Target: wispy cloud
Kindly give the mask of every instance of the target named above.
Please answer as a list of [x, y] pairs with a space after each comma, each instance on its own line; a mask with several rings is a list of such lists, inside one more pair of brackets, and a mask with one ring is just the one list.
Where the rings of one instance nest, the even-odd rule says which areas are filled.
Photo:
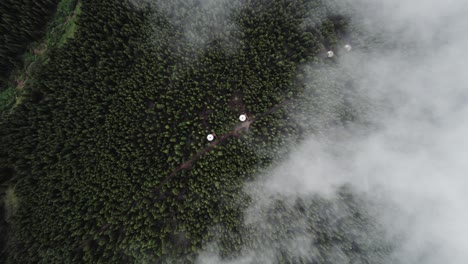
[[146, 0], [152, 7], [156, 11], [163, 15], [168, 21], [172, 27], [182, 34], [177, 40], [197, 49], [202, 49], [214, 41], [218, 41], [227, 48], [231, 48], [235, 45], [232, 34], [237, 28], [233, 18], [241, 3], [240, 1], [217, 0], [175, 0], [171, 1], [151, 0]]

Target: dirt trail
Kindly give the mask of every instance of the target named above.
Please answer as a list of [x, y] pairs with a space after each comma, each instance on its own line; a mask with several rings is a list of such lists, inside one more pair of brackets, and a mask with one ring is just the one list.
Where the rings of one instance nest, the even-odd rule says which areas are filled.
[[[155, 190], [155, 195], [162, 195], [161, 190], [162, 186], [175, 176], [179, 172], [183, 170], [187, 170], [191, 168], [192, 164], [196, 161], [203, 155], [214, 148], [220, 143], [221, 143], [230, 137], [238, 137], [242, 131], [247, 131], [254, 122], [264, 117], [273, 113], [292, 100], [288, 99], [274, 106], [264, 113], [256, 117], [252, 117], [245, 121], [240, 123], [232, 129], [229, 133], [222, 135], [212, 142], [206, 147], [193, 156], [188, 160], [176, 167], [158, 186]], [[102, 227], [94, 233], [101, 232], [109, 227], [109, 224]], [[157, 196], [152, 199], [154, 204], [158, 200]], [[136, 201], [132, 204], [132, 208], [136, 205]]]
[[183, 170], [187, 170], [191, 168], [192, 164], [196, 161], [203, 155], [214, 148], [220, 143], [224, 141], [230, 137], [238, 137], [243, 130], [247, 132], [251, 124], [265, 116], [269, 115], [273, 113], [278, 110], [285, 105], [291, 101], [288, 99], [272, 107], [268, 111], [257, 117], [252, 117], [244, 122], [242, 122], [233, 128], [231, 132], [220, 136], [216, 139], [209, 145], [193, 156], [188, 160], [181, 164], [177, 167], [159, 184], [157, 188], [158, 190], [167, 182], [179, 172]]
[[193, 162], [210, 150], [220, 143], [224, 141], [231, 136], [238, 136], [240, 131], [243, 129], [249, 130], [248, 129], [250, 125], [254, 120], [252, 119], [253, 120], [248, 120], [236, 126], [230, 133], [222, 135], [208, 146], [201, 151], [199, 152], [195, 155], [189, 160], [180, 165], [176, 170], [176, 171], [187, 168], [190, 168]]
[[188, 160], [181, 164], [175, 169], [159, 184], [157, 189], [159, 189], [168, 181], [178, 173], [182, 170], [186, 170], [190, 169], [193, 163], [209, 151], [216, 147], [219, 143], [223, 142], [228, 138], [234, 136], [236, 137], [239, 136], [241, 131], [244, 130], [248, 131], [251, 124], [257, 119], [252, 118], [241, 123], [234, 127], [232, 131], [226, 134], [222, 135], [217, 138], [206, 147], [193, 156]]

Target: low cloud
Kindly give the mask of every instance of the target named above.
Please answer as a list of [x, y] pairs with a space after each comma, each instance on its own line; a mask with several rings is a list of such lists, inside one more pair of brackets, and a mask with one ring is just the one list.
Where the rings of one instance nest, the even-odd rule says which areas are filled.
[[[171, 1], [157, 0], [145, 0], [150, 4], [153, 9], [167, 19], [171, 26], [182, 34], [177, 38], [177, 42], [181, 41], [185, 44], [197, 49], [202, 49], [214, 41], [217, 41], [226, 48], [234, 48], [236, 44], [234, 39], [233, 33], [238, 29], [233, 18], [241, 4], [241, 1], [216, 0], [175, 0]], [[155, 25], [156, 29], [160, 25]], [[155, 36], [157, 39], [159, 36]]]
[[[391, 244], [388, 254], [372, 256], [369, 263], [454, 263], [468, 263], [468, 210], [468, 178], [465, 174], [468, 170], [468, 124], [466, 120], [468, 116], [468, 48], [468, 15], [468, 2], [460, 0], [439, 1], [429, 0], [422, 3], [400, 0], [383, 0], [375, 1], [362, 0], [356, 1], [335, 1], [338, 8], [352, 18], [357, 33], [349, 38], [353, 48], [351, 53], [338, 52], [336, 66], [319, 68], [314, 65], [305, 66], [305, 72], [319, 77], [309, 82], [310, 89], [319, 88], [319, 93], [310, 98], [314, 112], [293, 113], [311, 132], [323, 126], [327, 133], [313, 133], [282, 162], [260, 177], [258, 181], [248, 186], [247, 190], [255, 201], [246, 213], [246, 224], [256, 226], [260, 237], [273, 237], [272, 230], [265, 213], [279, 200], [283, 202], [285, 210], [294, 207], [297, 200], [316, 197], [332, 208], [326, 218], [328, 227], [334, 229], [333, 220], [342, 219], [348, 212], [339, 195], [342, 186], [348, 186], [360, 201], [361, 209], [367, 212], [374, 231], [367, 233], [365, 228], [351, 228], [344, 235], [366, 245], [384, 239]], [[313, 249], [313, 237], [298, 235], [293, 237], [279, 236], [277, 242], [247, 251], [240, 258], [227, 263], [269, 263], [277, 261], [278, 249], [315, 261], [320, 258]], [[336, 112], [343, 104], [345, 98], [360, 115], [360, 121], [349, 126], [334, 126], [333, 121], [339, 119]], [[335, 263], [361, 263], [336, 248], [327, 249], [328, 259]], [[298, 215], [289, 221], [291, 227], [303, 227], [304, 215]], [[215, 257], [216, 263], [222, 263], [214, 252], [200, 255], [200, 264]], [[352, 81], [353, 93], [347, 95], [346, 81]], [[320, 208], [315, 213], [327, 215], [327, 208]], [[305, 252], [299, 245], [305, 245]]]

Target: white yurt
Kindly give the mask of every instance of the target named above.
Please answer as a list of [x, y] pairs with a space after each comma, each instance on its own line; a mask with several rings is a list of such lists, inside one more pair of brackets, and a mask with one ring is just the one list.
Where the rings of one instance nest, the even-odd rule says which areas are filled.
[[207, 140], [210, 141], [210, 142], [214, 140], [214, 135], [212, 134], [208, 134], [207, 136]]
[[243, 122], [247, 120], [247, 116], [245, 114], [241, 114], [239, 117], [239, 119], [242, 123]]

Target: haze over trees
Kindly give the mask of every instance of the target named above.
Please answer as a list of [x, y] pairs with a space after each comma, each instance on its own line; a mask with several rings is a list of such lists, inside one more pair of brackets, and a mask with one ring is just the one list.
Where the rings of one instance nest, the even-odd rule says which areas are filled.
[[[328, 100], [320, 82], [311, 84], [304, 79], [306, 64], [327, 67], [335, 62], [326, 56], [328, 50], [339, 50], [353, 34], [348, 29], [349, 19], [331, 12], [330, 7], [321, 0], [244, 1], [229, 11], [229, 22], [235, 25], [224, 35], [218, 33], [201, 47], [186, 40], [186, 29], [156, 2], [117, 0], [78, 1], [80, 11], [73, 36], [49, 51], [20, 95], [22, 99], [13, 109], [3, 112], [0, 121], [0, 169], [3, 197], [1, 235], [3, 239], [1, 261], [12, 263], [165, 263], [192, 263], [210, 242], [217, 241], [222, 258], [233, 258], [245, 248], [257, 248], [269, 242], [276, 251], [277, 261], [283, 263], [333, 263], [332, 251], [338, 248], [356, 262], [368, 263], [372, 256], [389, 254], [390, 245], [374, 243], [347, 233], [347, 228], [378, 231], [347, 187], [340, 191], [343, 202], [338, 203], [349, 211], [337, 227], [329, 228], [330, 215], [322, 213], [331, 202], [314, 197], [296, 201], [294, 206], [285, 208], [281, 201], [275, 202], [270, 211], [265, 213], [275, 235], [262, 238], [263, 231], [244, 223], [244, 214], [252, 199], [244, 190], [245, 183], [254, 180], [260, 171], [282, 159], [290, 144], [300, 142], [306, 133], [317, 133], [318, 126], [306, 127], [289, 113], [316, 110], [338, 113], [322, 125], [340, 125], [359, 119], [355, 106], [346, 103], [334, 105], [333, 109], [323, 108], [323, 100]], [[0, 45], [1, 81], [7, 81], [27, 43], [44, 37], [43, 29], [59, 1], [2, 1], [0, 28], [3, 32]], [[313, 247], [320, 249], [316, 256], [299, 256], [284, 249], [276, 242], [296, 235], [316, 237]], [[239, 123], [238, 116], [244, 112], [253, 120], [248, 129], [230, 134]], [[335, 86], [333, 98], [345, 102], [344, 84], [329, 80]], [[222, 141], [197, 157], [210, 143], [205, 139], [208, 133], [215, 133]], [[176, 8], [174, 12], [188, 12], [199, 7], [197, 0]], [[309, 220], [305, 226], [294, 222], [298, 215]], [[304, 23], [314, 19], [321, 23]]]

